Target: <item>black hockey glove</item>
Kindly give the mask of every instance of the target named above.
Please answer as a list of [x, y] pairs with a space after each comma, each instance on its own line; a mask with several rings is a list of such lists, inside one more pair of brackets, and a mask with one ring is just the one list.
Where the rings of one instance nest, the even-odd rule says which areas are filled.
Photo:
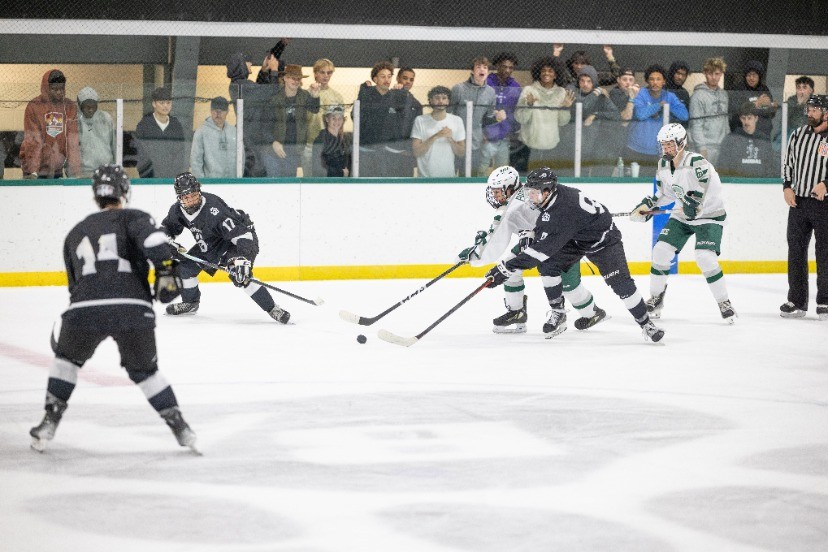
[[501, 262], [496, 265], [485, 274], [486, 278], [491, 279], [492, 283], [488, 288], [493, 288], [502, 284], [508, 280], [514, 272], [510, 270]]
[[689, 191], [681, 198], [683, 211], [688, 220], [693, 220], [698, 216], [703, 196], [702, 192], [693, 191]]
[[250, 283], [252, 263], [247, 258], [243, 257], [236, 257], [229, 259], [228, 264], [230, 278], [233, 284], [237, 287], [247, 287]]
[[179, 294], [183, 286], [182, 281], [178, 273], [178, 267], [179, 261], [174, 259], [170, 259], [162, 262], [160, 266], [155, 266], [155, 272], [154, 293], [155, 299], [162, 303], [168, 303], [175, 299]]

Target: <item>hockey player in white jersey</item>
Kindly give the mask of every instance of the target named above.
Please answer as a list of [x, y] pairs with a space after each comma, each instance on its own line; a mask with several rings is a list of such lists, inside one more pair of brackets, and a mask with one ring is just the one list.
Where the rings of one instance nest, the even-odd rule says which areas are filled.
[[695, 236], [695, 255], [697, 264], [708, 282], [723, 319], [732, 324], [736, 315], [729, 299], [721, 267], [718, 261], [726, 216], [720, 178], [713, 165], [698, 153], [686, 150], [687, 132], [679, 123], [662, 126], [657, 136], [662, 152], [656, 175], [657, 190], [654, 196], [645, 197], [632, 211], [630, 217], [633, 221], [644, 222], [652, 218], [646, 211], [675, 202], [668, 221], [662, 230], [653, 249], [650, 282], [651, 298], [646, 302], [650, 318], [659, 319], [662, 311], [671, 261], [682, 249], [691, 236]]
[[[460, 260], [466, 260], [473, 266], [482, 266], [513, 258], [531, 243], [534, 237], [532, 231], [540, 212], [528, 199], [520, 183], [519, 173], [512, 166], [502, 166], [495, 169], [488, 178], [486, 192], [487, 201], [497, 211], [488, 231], [479, 231], [474, 246], [464, 249], [459, 255]], [[498, 333], [525, 333], [528, 318], [526, 297], [524, 293], [525, 286], [522, 271], [517, 271], [504, 283], [506, 312], [493, 320], [493, 332]], [[606, 312], [596, 305], [590, 292], [581, 284], [580, 263], [575, 263], [562, 275], [564, 295], [577, 311], [579, 316], [574, 325], [577, 329], [584, 330], [593, 326], [606, 318]], [[518, 244], [510, 251], [506, 251], [514, 235], [518, 235]], [[551, 286], [548, 277], [541, 277], [546, 292]], [[544, 334], [552, 330], [550, 324], [544, 324]]]

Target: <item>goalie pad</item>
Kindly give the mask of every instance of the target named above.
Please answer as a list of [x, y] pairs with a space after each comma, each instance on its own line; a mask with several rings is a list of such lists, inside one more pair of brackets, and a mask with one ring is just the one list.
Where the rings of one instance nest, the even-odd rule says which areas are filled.
[[178, 273], [179, 260], [169, 259], [164, 261], [161, 265], [156, 267], [155, 272], [154, 293], [155, 299], [162, 303], [168, 303], [174, 300], [180, 293], [183, 286], [182, 280]]

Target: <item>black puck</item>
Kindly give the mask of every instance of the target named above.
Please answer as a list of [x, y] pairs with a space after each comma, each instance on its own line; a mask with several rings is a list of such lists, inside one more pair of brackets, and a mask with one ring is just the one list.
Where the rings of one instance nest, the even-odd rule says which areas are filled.
[[367, 339], [365, 335], [360, 334], [360, 335], [357, 336], [357, 341], [361, 344], [365, 344], [367, 341]]

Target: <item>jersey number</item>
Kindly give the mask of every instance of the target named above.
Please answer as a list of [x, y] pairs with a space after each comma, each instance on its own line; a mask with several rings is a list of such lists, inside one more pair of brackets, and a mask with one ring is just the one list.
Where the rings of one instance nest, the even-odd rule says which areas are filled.
[[606, 210], [604, 206], [600, 203], [590, 199], [583, 195], [583, 193], [579, 193], [579, 206], [585, 211], [591, 214], [598, 214], [602, 213]]
[[83, 276], [97, 273], [95, 263], [103, 261], [118, 261], [118, 272], [131, 272], [132, 268], [129, 261], [118, 256], [117, 247], [117, 239], [115, 233], [101, 235], [98, 240], [98, 250], [97, 255], [88, 236], [84, 236], [76, 250], [77, 257], [83, 261], [82, 274]]

